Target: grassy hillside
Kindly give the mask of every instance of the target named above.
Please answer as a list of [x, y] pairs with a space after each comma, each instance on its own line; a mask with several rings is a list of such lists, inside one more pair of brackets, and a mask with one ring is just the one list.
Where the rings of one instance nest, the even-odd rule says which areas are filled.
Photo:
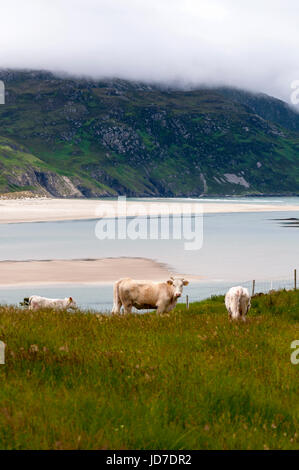
[[298, 380], [299, 367], [290, 363], [290, 343], [299, 337], [299, 292], [280, 292], [254, 298], [247, 323], [229, 323], [222, 296], [191, 305], [189, 312], [181, 305], [171, 314], [159, 316], [154, 314], [119, 316], [110, 316], [81, 313], [56, 313], [51, 311], [29, 312], [7, 307], [0, 307], [0, 337], [6, 344], [6, 365], [0, 365], [0, 449], [247, 449], [299, 449], [298, 427], [299, 423]]
[[[45, 72], [0, 71], [0, 77], [6, 85], [6, 104], [0, 107], [0, 135], [24, 147], [27, 154], [32, 155], [47, 167], [37, 173], [35, 166], [28, 162], [21, 182], [12, 172], [3, 174], [0, 191], [7, 191], [30, 186], [53, 195], [86, 197], [104, 195], [126, 194], [132, 196], [181, 196], [259, 194], [299, 194], [299, 169], [298, 160], [299, 138], [299, 116], [283, 102], [265, 95], [254, 95], [236, 90], [222, 89], [203, 89], [186, 91], [169, 89], [121, 80], [92, 81], [57, 77]], [[0, 152], [0, 167], [8, 163]], [[67, 178], [66, 188], [62, 181], [62, 177]], [[12, 160], [19, 160], [17, 151]]]

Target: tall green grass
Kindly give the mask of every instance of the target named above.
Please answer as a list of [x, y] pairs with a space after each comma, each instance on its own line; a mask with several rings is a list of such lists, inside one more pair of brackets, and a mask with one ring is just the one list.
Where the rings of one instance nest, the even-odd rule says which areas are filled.
[[298, 429], [299, 419], [298, 380], [299, 367], [290, 363], [290, 343], [299, 337], [299, 292], [282, 292], [254, 298], [247, 322], [229, 322], [221, 296], [203, 302], [191, 304], [188, 311], [181, 304], [170, 314], [158, 316], [154, 313], [142, 315], [112, 316], [90, 313], [72, 313], [48, 311], [35, 312], [0, 306], [0, 339], [6, 343], [6, 365], [0, 365], [0, 449], [299, 449]]

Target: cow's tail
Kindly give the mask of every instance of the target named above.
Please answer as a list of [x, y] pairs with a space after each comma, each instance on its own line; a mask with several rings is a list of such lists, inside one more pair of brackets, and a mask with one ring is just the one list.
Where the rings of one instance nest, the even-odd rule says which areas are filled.
[[238, 295], [238, 312], [241, 317], [243, 312], [242, 305], [242, 293], [239, 292]]
[[242, 317], [242, 292], [239, 288], [234, 294], [231, 301], [230, 302], [231, 317], [234, 319], [236, 319]]
[[114, 288], [113, 305], [112, 314], [119, 314], [122, 303], [120, 299], [119, 290], [119, 286], [121, 281], [120, 280], [116, 282], [115, 281]]

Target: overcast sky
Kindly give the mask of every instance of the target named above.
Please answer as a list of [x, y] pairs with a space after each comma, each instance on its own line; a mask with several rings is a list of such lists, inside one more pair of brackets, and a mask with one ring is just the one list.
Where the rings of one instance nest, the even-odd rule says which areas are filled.
[[299, 0], [71, 0], [2, 0], [0, 6], [1, 25], [0, 30], [0, 67], [45, 69], [98, 77], [111, 76], [140, 80], [171, 82], [177, 81], [192, 85], [209, 84], [213, 85], [224, 84], [264, 92], [289, 101], [292, 81], [299, 80]]

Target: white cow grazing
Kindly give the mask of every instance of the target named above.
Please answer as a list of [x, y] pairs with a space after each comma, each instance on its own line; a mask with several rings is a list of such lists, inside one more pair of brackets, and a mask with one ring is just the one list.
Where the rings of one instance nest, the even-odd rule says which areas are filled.
[[132, 307], [139, 309], [157, 309], [157, 313], [163, 313], [171, 311], [176, 305], [178, 298], [182, 295], [183, 287], [184, 286], [188, 285], [188, 281], [181, 278], [175, 278], [171, 277], [167, 282], [155, 283], [156, 282], [134, 280], [130, 278], [121, 279], [114, 284], [114, 303], [112, 313], [119, 314], [122, 305], [123, 305], [125, 313], [131, 313]]
[[230, 288], [225, 297], [225, 305], [228, 311], [230, 318], [237, 319], [241, 318], [246, 322], [246, 316], [251, 306], [250, 296], [247, 288], [240, 286]]
[[28, 303], [30, 311], [31, 310], [37, 310], [41, 308], [51, 308], [57, 310], [66, 310], [70, 308], [75, 309], [77, 308], [76, 302], [71, 297], [63, 299], [51, 299], [35, 295], [34, 295], [29, 298], [29, 303]]

